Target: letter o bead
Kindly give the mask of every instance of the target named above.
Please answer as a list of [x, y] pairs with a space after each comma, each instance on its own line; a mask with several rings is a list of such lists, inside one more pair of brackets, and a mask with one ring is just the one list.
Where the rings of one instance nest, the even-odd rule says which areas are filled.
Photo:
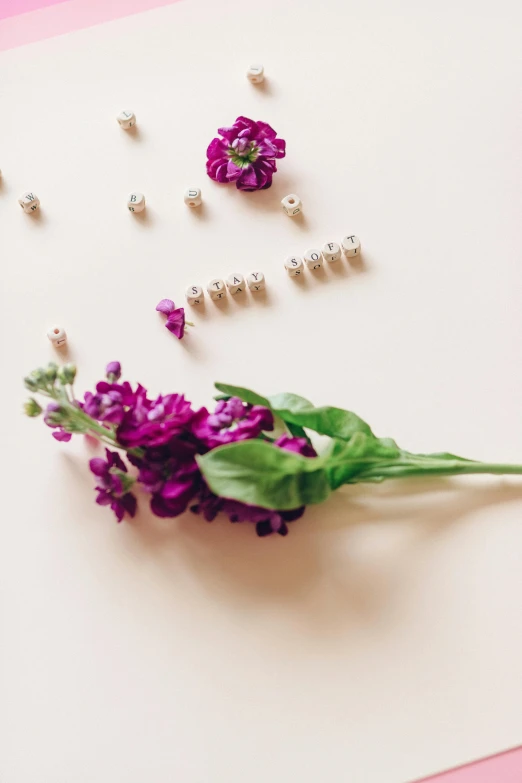
[[259, 64], [253, 64], [248, 68], [247, 73], [247, 77], [250, 82], [256, 84], [264, 82], [264, 69], [263, 65]]
[[297, 276], [301, 275], [304, 267], [302, 258], [295, 256], [290, 256], [285, 260], [284, 264], [285, 268], [290, 276]]
[[346, 257], [353, 257], [360, 254], [361, 250], [361, 245], [360, 241], [358, 237], [354, 235], [349, 235], [344, 237], [342, 241], [342, 247]]
[[188, 304], [193, 305], [199, 305], [204, 303], [204, 295], [203, 290], [200, 286], [196, 285], [192, 285], [187, 288], [185, 293]]
[[222, 279], [213, 279], [208, 282], [207, 286], [207, 290], [209, 295], [212, 300], [220, 300], [226, 297], [226, 293], [225, 284]]
[[128, 130], [136, 124], [136, 118], [133, 112], [129, 110], [124, 110], [117, 116], [117, 120], [121, 128]]
[[245, 280], [243, 276], [239, 273], [232, 273], [227, 277], [226, 282], [230, 295], [236, 295], [245, 291]]
[[316, 270], [322, 267], [322, 255], [320, 250], [313, 248], [306, 251], [304, 255], [304, 260], [308, 268], [312, 270]]
[[261, 272], [253, 272], [247, 276], [247, 283], [250, 290], [254, 293], [259, 291], [265, 289], [266, 286], [264, 274]]
[[338, 261], [341, 257], [341, 248], [337, 243], [333, 242], [328, 242], [323, 246], [322, 253], [324, 258], [326, 262], [332, 263]]
[[201, 189], [195, 187], [186, 189], [184, 196], [184, 201], [186, 205], [192, 208], [196, 207], [201, 205], [202, 201]]
[[38, 197], [32, 192], [24, 192], [18, 200], [18, 202], [24, 211], [26, 213], [30, 214], [34, 212], [38, 209], [40, 205], [40, 201]]
[[58, 326], [55, 326], [48, 330], [47, 335], [54, 347], [60, 347], [66, 344], [67, 338], [66, 332], [63, 328]]
[[128, 197], [127, 202], [127, 206], [129, 211], [138, 213], [144, 210], [146, 205], [145, 198], [143, 194], [139, 192], [132, 192]]

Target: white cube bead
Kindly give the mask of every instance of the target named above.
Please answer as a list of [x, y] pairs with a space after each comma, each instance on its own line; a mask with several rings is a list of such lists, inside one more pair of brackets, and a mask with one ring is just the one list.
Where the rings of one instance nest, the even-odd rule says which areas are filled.
[[17, 201], [26, 213], [31, 213], [37, 210], [40, 205], [40, 201], [36, 195], [32, 192], [25, 192]]
[[136, 118], [133, 112], [129, 110], [124, 110], [117, 116], [117, 120], [121, 128], [128, 130], [136, 124]]
[[207, 285], [207, 290], [209, 295], [211, 299], [216, 300], [224, 299], [226, 296], [225, 282], [221, 279], [211, 279]]
[[246, 288], [244, 276], [239, 273], [232, 273], [227, 277], [226, 282], [230, 295], [235, 295], [243, 292]]
[[341, 248], [337, 243], [333, 242], [327, 242], [323, 247], [322, 253], [325, 260], [330, 263], [337, 261], [341, 258]]
[[202, 201], [201, 189], [193, 187], [195, 188], [189, 188], [185, 191], [184, 198], [185, 204], [190, 207], [196, 207], [201, 205]]
[[247, 77], [251, 83], [257, 84], [263, 82], [264, 78], [264, 69], [263, 65], [259, 64], [255, 64], [250, 66], [247, 72]]
[[313, 248], [306, 251], [304, 255], [304, 260], [309, 269], [315, 270], [320, 268], [322, 265], [322, 255], [320, 250]]
[[144, 210], [146, 205], [145, 198], [143, 194], [139, 192], [132, 192], [128, 197], [127, 202], [127, 206], [130, 212], [140, 212]]
[[55, 347], [59, 347], [64, 346], [67, 340], [67, 336], [65, 330], [61, 327], [55, 326], [47, 331], [48, 339], [52, 342]]
[[203, 290], [200, 286], [196, 285], [192, 285], [187, 288], [185, 293], [187, 301], [190, 305], [198, 305], [204, 303], [204, 295]]
[[281, 199], [281, 204], [287, 215], [292, 217], [298, 214], [302, 211], [302, 203], [300, 198], [295, 194], [290, 194]]
[[297, 276], [301, 275], [304, 268], [303, 261], [300, 257], [294, 256], [290, 256], [285, 260], [284, 265], [287, 271], [290, 276]]
[[266, 288], [264, 273], [260, 272], [253, 272], [247, 276], [247, 282], [249, 289], [253, 292], [257, 292]]
[[360, 240], [357, 236], [353, 235], [349, 235], [344, 237], [342, 241], [342, 247], [346, 257], [352, 257], [360, 254], [361, 248]]

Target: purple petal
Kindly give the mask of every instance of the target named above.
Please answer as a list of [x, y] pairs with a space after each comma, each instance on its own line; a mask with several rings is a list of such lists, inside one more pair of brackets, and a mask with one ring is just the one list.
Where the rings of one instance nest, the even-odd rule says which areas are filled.
[[123, 472], [127, 472], [127, 468], [120, 456], [117, 452], [112, 452], [108, 449], [106, 449], [106, 454], [107, 460], [109, 467], [115, 467]]
[[276, 137], [276, 131], [267, 123], [261, 121], [257, 121], [257, 132], [256, 136], [259, 138], [265, 138], [273, 141]]
[[227, 150], [227, 146], [222, 139], [214, 138], [210, 143], [207, 149], [207, 158], [211, 159], [220, 158], [226, 155]]
[[57, 441], [64, 442], [68, 442], [72, 439], [72, 434], [62, 429], [52, 433], [53, 439], [54, 437]]
[[113, 501], [113, 500], [110, 494], [104, 490], [98, 490], [98, 495], [96, 499], [96, 503], [103, 506], [110, 505]]
[[171, 500], [181, 498], [187, 493], [191, 493], [194, 485], [192, 481], [186, 482], [181, 482], [175, 479], [171, 479], [165, 483], [160, 493], [162, 497]]
[[106, 461], [101, 458], [94, 458], [89, 461], [89, 465], [91, 472], [95, 475], [100, 477], [104, 477], [108, 470], [108, 465]]
[[158, 311], [166, 315], [168, 315], [174, 311], [175, 307], [174, 302], [169, 299], [162, 299], [156, 307], [156, 311]]
[[[232, 160], [229, 160], [227, 166], [227, 181], [236, 181], [241, 176], [245, 169], [237, 166]], [[248, 166], [247, 168], [249, 169], [252, 167]]]
[[256, 173], [253, 167], [249, 167], [242, 170], [241, 176], [237, 180], [236, 185], [238, 189], [245, 190], [254, 190], [258, 188], [258, 182], [257, 178]]
[[184, 308], [179, 308], [170, 314], [165, 325], [168, 330], [175, 335], [178, 339], [182, 339], [184, 334], [185, 324], [185, 319]]
[[136, 513], [137, 507], [137, 500], [135, 496], [131, 493], [126, 493], [121, 499], [121, 503], [130, 517], [134, 517]]

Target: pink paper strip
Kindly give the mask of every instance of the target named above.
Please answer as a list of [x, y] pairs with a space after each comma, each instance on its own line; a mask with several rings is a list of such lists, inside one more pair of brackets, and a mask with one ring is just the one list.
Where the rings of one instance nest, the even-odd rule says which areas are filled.
[[522, 783], [522, 746], [517, 748], [447, 772], [417, 781], [417, 783]]
[[68, 0], [0, 0], [0, 20], [9, 17], [15, 16], [59, 3], [66, 2]]
[[[155, 8], [169, 5], [180, 0], [59, 0], [53, 4], [31, 12], [0, 19], [0, 51], [10, 49], [52, 37], [146, 11]], [[27, 3], [49, 3], [51, 0], [20, 0], [21, 7]], [[4, 7], [7, 0], [0, 0]]]

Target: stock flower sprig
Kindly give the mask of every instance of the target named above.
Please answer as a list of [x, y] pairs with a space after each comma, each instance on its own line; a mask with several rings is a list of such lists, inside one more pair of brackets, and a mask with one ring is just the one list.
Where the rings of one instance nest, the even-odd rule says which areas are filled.
[[[74, 394], [75, 365], [51, 365], [37, 370], [25, 378], [26, 388], [49, 399], [45, 410], [33, 396], [25, 404], [25, 413], [32, 418], [41, 415], [56, 440], [67, 441], [76, 433], [92, 434], [106, 447], [106, 459], [94, 458], [89, 463], [96, 480], [97, 503], [110, 506], [119, 521], [136, 513], [137, 501], [132, 490], [138, 487], [150, 496], [150, 510], [159, 517], [175, 517], [189, 508], [211, 522], [222, 511], [233, 522], [251, 521], [261, 537], [275, 532], [286, 536], [288, 524], [303, 515], [306, 505], [323, 502], [340, 485], [403, 478], [473, 474], [522, 474], [522, 465], [482, 463], [447, 453], [414, 454], [400, 448], [392, 439], [376, 437], [367, 423], [353, 413], [336, 407], [314, 407], [307, 399], [289, 393], [266, 397], [241, 387], [216, 383], [220, 396], [213, 412], [203, 408], [195, 410], [182, 394], [169, 394], [150, 399], [144, 386], [120, 382], [121, 364], [113, 361], [106, 367], [106, 379], [98, 383], [94, 392], [86, 392], [82, 402]], [[309, 438], [310, 431], [328, 437], [328, 446], [318, 455]], [[131, 475], [118, 451], [124, 452], [134, 471]], [[284, 434], [275, 437], [274, 427]]]

